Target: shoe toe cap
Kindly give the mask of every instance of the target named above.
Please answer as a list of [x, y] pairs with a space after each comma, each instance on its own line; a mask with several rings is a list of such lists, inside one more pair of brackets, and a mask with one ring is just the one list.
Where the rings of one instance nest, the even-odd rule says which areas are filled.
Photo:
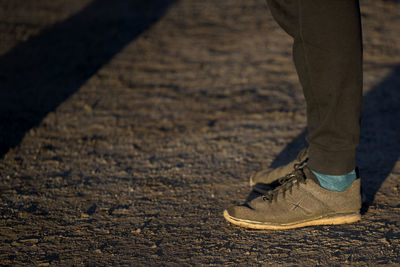
[[244, 219], [247, 217], [244, 215], [249, 213], [249, 207], [246, 205], [248, 204], [242, 204], [244, 205], [232, 206], [227, 209], [229, 216], [239, 219]]
[[226, 210], [230, 217], [234, 218], [234, 219], [250, 221], [255, 221], [260, 222], [265, 220], [264, 216], [260, 216], [263, 214], [258, 213], [247, 204], [243, 204], [243, 205], [232, 206], [230, 207]]

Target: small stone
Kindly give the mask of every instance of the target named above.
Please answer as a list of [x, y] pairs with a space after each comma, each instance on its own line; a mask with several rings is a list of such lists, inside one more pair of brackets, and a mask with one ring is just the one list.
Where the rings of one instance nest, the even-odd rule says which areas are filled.
[[378, 240], [385, 244], [390, 246], [390, 242], [387, 242], [389, 241], [385, 238], [381, 238]]
[[83, 108], [84, 108], [84, 109], [87, 114], [91, 114], [92, 113], [92, 109], [91, 106], [90, 106], [86, 104], [85, 104]]
[[141, 233], [141, 229], [139, 228], [135, 230], [131, 230], [131, 234], [132, 233], [136, 234]]
[[32, 239], [23, 239], [18, 242], [25, 243], [38, 243], [39, 241], [40, 240], [34, 238]]

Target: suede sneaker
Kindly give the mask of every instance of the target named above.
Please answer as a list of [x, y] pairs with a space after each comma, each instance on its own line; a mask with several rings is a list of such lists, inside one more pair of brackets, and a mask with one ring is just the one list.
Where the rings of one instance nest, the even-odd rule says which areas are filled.
[[251, 176], [250, 177], [249, 182], [250, 186], [254, 191], [259, 193], [264, 194], [280, 185], [285, 182], [286, 174], [290, 173], [297, 168], [305, 166], [308, 160], [308, 149], [304, 147], [299, 153], [295, 160], [283, 166], [279, 167], [275, 169], [268, 168], [260, 171]]
[[285, 176], [288, 179], [281, 185], [270, 191], [265, 195], [258, 197], [243, 205], [233, 206], [224, 211], [224, 216], [226, 220], [236, 225], [248, 228], [257, 229], [270, 229], [274, 230], [295, 228], [316, 225], [328, 225], [353, 223], [361, 219], [360, 211], [361, 205], [360, 180], [359, 176], [346, 190], [340, 192], [327, 190], [320, 186], [318, 181], [309, 168], [305, 166], [306, 167], [297, 169]]

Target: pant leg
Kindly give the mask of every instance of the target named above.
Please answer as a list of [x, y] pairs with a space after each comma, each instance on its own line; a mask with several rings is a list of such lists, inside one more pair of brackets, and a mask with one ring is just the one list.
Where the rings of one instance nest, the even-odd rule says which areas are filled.
[[355, 166], [355, 152], [359, 141], [362, 98], [362, 42], [359, 4], [358, 0], [267, 0], [272, 14], [280, 26], [294, 38], [293, 51], [293, 58], [306, 101], [307, 107], [307, 119], [309, 134], [307, 138], [309, 145], [309, 166], [319, 173], [335, 175], [349, 173]]

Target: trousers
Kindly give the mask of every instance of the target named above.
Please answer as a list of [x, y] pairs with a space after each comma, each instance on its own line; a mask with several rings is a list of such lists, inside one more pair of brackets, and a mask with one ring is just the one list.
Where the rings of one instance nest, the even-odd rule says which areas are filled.
[[356, 162], [356, 149], [358, 145], [360, 136], [360, 121], [362, 105], [362, 36], [359, 0], [266, 0], [272, 15], [278, 24], [294, 39], [292, 53], [293, 59], [306, 102], [307, 110], [307, 124], [308, 132], [307, 141], [309, 145], [309, 159], [308, 164], [310, 168], [322, 174], [337, 175], [346, 174], [355, 168]]

